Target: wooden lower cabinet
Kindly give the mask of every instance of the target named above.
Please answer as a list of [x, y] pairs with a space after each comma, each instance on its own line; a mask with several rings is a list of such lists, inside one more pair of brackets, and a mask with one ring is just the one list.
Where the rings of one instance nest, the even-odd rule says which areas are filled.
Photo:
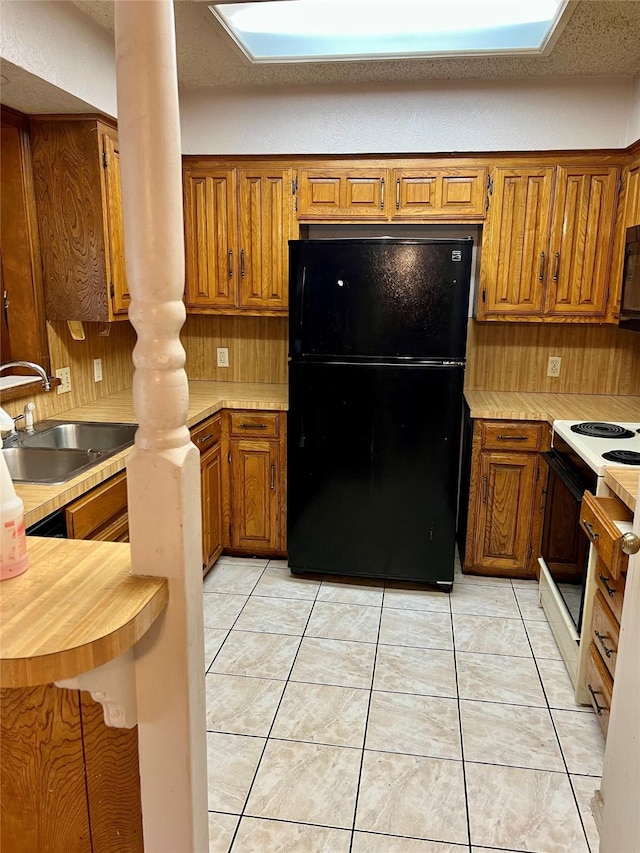
[[206, 419], [191, 430], [192, 441], [200, 452], [202, 532], [202, 555], [203, 575], [207, 572], [221, 553], [223, 545], [222, 528], [222, 446], [221, 442], [222, 432], [222, 416], [218, 414]]
[[225, 431], [228, 443], [227, 461], [228, 471], [225, 514], [228, 520], [225, 532], [225, 548], [233, 553], [244, 553], [254, 555], [282, 555], [285, 551], [285, 430], [283, 413], [267, 412], [231, 412], [227, 414]]
[[1, 798], [0, 847], [4, 853], [24, 853], [31, 850], [40, 853], [143, 853], [137, 729], [116, 729], [105, 726], [102, 706], [92, 700], [89, 693], [59, 688], [51, 684], [25, 688], [5, 688], [0, 691], [0, 791]]
[[535, 577], [535, 568], [541, 533], [543, 487], [541, 466], [538, 451], [549, 445], [549, 430], [546, 424], [499, 421], [476, 421], [474, 425], [468, 524], [463, 571], [467, 573], [511, 577]]
[[68, 538], [100, 541], [129, 542], [126, 472], [123, 471], [80, 497], [65, 508], [65, 515]]

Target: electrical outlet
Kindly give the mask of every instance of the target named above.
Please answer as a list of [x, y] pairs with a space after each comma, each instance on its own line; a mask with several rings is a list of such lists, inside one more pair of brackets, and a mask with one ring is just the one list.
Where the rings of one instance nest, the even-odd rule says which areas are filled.
[[70, 367], [56, 369], [56, 377], [61, 380], [61, 384], [57, 388], [57, 393], [60, 394], [71, 392], [71, 374]]
[[224, 347], [217, 347], [217, 366], [227, 368], [229, 367], [229, 361], [228, 348]]
[[559, 377], [561, 370], [561, 357], [557, 356], [550, 356], [548, 360], [547, 377]]
[[102, 369], [102, 361], [99, 357], [93, 360], [94, 378], [94, 382], [101, 382], [103, 378]]

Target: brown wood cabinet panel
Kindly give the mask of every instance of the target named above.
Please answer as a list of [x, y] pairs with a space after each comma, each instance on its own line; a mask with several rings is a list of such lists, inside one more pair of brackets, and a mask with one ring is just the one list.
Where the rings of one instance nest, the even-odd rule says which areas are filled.
[[222, 451], [221, 446], [218, 442], [214, 447], [204, 453], [201, 459], [201, 490], [202, 512], [203, 567], [205, 573], [221, 553], [223, 540], [222, 517]]
[[280, 432], [280, 414], [275, 412], [260, 412], [238, 411], [229, 413], [230, 435], [237, 437], [253, 436], [263, 438], [274, 438], [278, 436]]
[[238, 257], [236, 227], [237, 220], [235, 182], [233, 169], [220, 169], [199, 173], [185, 172], [184, 181], [185, 201], [186, 271], [186, 299], [188, 307], [208, 307], [231, 308], [237, 305]]
[[101, 485], [90, 491], [70, 504], [65, 509], [65, 513], [68, 537], [76, 539], [99, 539], [103, 541], [121, 541], [125, 531], [122, 527], [122, 518], [126, 518], [127, 496], [126, 472], [121, 472]]
[[246, 440], [233, 439], [230, 448], [231, 460], [230, 471], [231, 485], [232, 523], [231, 548], [249, 550], [257, 554], [263, 551], [273, 551], [279, 548], [278, 500], [277, 485], [280, 479], [278, 445], [276, 441]]
[[530, 548], [534, 490], [538, 462], [536, 457], [528, 454], [487, 452], [482, 454], [481, 467], [481, 490], [477, 532], [474, 544], [473, 564], [482, 568], [521, 572], [528, 568], [531, 559]]
[[548, 273], [548, 246], [553, 194], [554, 168], [550, 166], [530, 168], [497, 168], [493, 170], [493, 190], [482, 242], [480, 285], [480, 296], [477, 313], [479, 320], [491, 317], [505, 317], [512, 314], [536, 316], [541, 314], [544, 306], [544, 287]]
[[595, 574], [596, 586], [601, 593], [618, 622], [621, 620], [624, 592], [626, 577], [623, 573], [615, 580], [610, 574], [606, 566], [600, 557], [597, 558]]
[[191, 430], [191, 440], [199, 450], [201, 455], [221, 438], [222, 428], [222, 419], [220, 415], [213, 416], [215, 417], [208, 418], [202, 423]]
[[[95, 120], [57, 120], [31, 118], [31, 129], [34, 181], [38, 215], [47, 319], [54, 320], [108, 321], [125, 318], [126, 284], [122, 283], [124, 273], [121, 214], [115, 209], [119, 199], [119, 177], [104, 175], [104, 168], [118, 170], [118, 145], [107, 150], [103, 148], [104, 135], [116, 140], [114, 128]], [[111, 294], [111, 275], [115, 275], [112, 299]]]
[[[470, 479], [468, 520], [463, 571], [467, 573], [513, 577], [533, 577], [540, 544], [546, 469], [541, 465], [538, 450], [548, 448], [550, 440], [548, 424], [534, 422], [476, 420], [474, 425]], [[500, 436], [507, 437], [504, 448]]]
[[240, 272], [240, 308], [253, 308], [286, 309], [288, 302], [288, 241], [291, 235], [290, 189], [292, 180], [291, 170], [258, 170], [238, 169]]
[[0, 116], [0, 235], [0, 294], [3, 298], [0, 313], [2, 317], [2, 362], [13, 360], [29, 360], [41, 365], [49, 372], [50, 364], [45, 325], [44, 299], [41, 272], [40, 255], [27, 118], [3, 107]]
[[82, 720], [82, 736], [85, 764], [87, 797], [90, 820], [92, 848], [94, 853], [143, 853], [142, 816], [138, 756], [138, 728], [113, 728], [105, 726], [102, 706], [91, 699], [89, 694], [83, 691], [80, 695], [80, 708]]
[[361, 168], [343, 169], [311, 169], [303, 168], [298, 171], [298, 216], [299, 220], [341, 219], [383, 220], [387, 218], [385, 211], [385, 192], [388, 175], [387, 170]]
[[619, 624], [606, 603], [601, 591], [597, 589], [594, 601], [591, 624], [591, 639], [596, 647], [612, 678], [614, 677], [619, 640]]
[[78, 691], [63, 690], [50, 685], [36, 687], [0, 690], [1, 719], [0, 738], [1, 844], [3, 853], [24, 853], [31, 850], [40, 853], [58, 853], [63, 850], [72, 853], [92, 853], [86, 786]]
[[557, 171], [550, 257], [551, 269], [547, 295], [546, 314], [560, 313], [596, 317], [606, 315], [609, 277], [620, 168], [573, 168], [558, 166]]
[[630, 522], [633, 517], [631, 512], [617, 497], [595, 497], [589, 492], [585, 492], [583, 497], [580, 515], [580, 522], [590, 542], [596, 549], [600, 558], [606, 566], [611, 576], [616, 579], [627, 570], [629, 557], [621, 551], [621, 532], [614, 521], [621, 521]]
[[596, 713], [603, 732], [606, 736], [608, 728], [613, 688], [613, 681], [595, 645], [592, 641], [589, 645], [589, 652], [586, 667], [586, 682], [592, 705]]
[[478, 219], [485, 215], [486, 169], [434, 169], [430, 170], [420, 169], [395, 169], [392, 174], [392, 179], [395, 190], [395, 202], [391, 219], [445, 218], [452, 220]]
[[124, 233], [120, 171], [120, 152], [118, 140], [115, 132], [105, 132], [101, 134], [103, 149], [103, 173], [105, 184], [106, 219], [108, 237], [107, 246], [107, 275], [113, 314], [126, 314], [131, 300], [127, 284], [124, 254]]

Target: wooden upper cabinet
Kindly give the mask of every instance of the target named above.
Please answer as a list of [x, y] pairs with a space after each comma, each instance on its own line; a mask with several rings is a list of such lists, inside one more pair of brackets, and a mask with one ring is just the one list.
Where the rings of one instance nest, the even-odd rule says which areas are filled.
[[124, 244], [122, 223], [118, 149], [116, 131], [99, 120], [31, 119], [31, 135], [33, 168], [47, 318], [53, 320], [109, 321], [126, 318], [128, 296], [124, 270]]
[[602, 317], [606, 314], [609, 276], [619, 176], [619, 167], [591, 168], [571, 168], [559, 166], [557, 170], [554, 212], [550, 249], [551, 268], [547, 293], [546, 314], [556, 313]]
[[297, 214], [300, 220], [356, 219], [361, 220], [383, 220], [387, 218], [385, 207], [386, 190], [389, 181], [387, 169], [311, 169], [303, 168], [298, 171]]
[[499, 168], [493, 169], [493, 190], [482, 247], [480, 282], [477, 319], [587, 321], [602, 322], [609, 309], [609, 287], [620, 168], [616, 166], [543, 166], [520, 169]]
[[103, 175], [105, 183], [106, 218], [108, 239], [107, 248], [108, 279], [110, 283], [110, 297], [114, 314], [126, 314], [131, 300], [127, 285], [124, 255], [124, 231], [122, 211], [122, 200], [120, 174], [120, 154], [118, 141], [115, 133], [106, 132], [101, 134], [103, 149]]
[[239, 212], [240, 280], [240, 307], [282, 309], [286, 308], [288, 301], [288, 240], [290, 236], [290, 200], [291, 172], [279, 171], [238, 169]]
[[395, 195], [390, 219], [444, 218], [457, 221], [472, 218], [476, 220], [484, 216], [486, 196], [486, 169], [436, 169], [427, 170], [423, 169], [394, 169], [392, 175], [393, 188]]
[[288, 241], [292, 236], [292, 173], [290, 169], [259, 167], [253, 168], [184, 168], [186, 276], [186, 306], [195, 313], [258, 314], [283, 313], [288, 305]]
[[184, 174], [186, 251], [186, 291], [188, 307], [234, 308], [237, 304], [238, 257], [235, 226], [237, 220], [234, 170], [229, 169], [193, 174], [188, 170]]
[[493, 192], [482, 247], [478, 319], [484, 319], [488, 316], [515, 313], [535, 316], [542, 314], [544, 301], [544, 284], [548, 266], [548, 245], [551, 216], [554, 167], [522, 169], [495, 168], [493, 175]]

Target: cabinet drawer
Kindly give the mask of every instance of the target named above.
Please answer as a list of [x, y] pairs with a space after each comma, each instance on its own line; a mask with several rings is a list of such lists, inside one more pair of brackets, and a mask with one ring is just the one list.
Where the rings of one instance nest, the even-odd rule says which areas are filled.
[[191, 440], [198, 448], [201, 454], [214, 445], [221, 438], [221, 424], [222, 420], [220, 414], [206, 420], [191, 430]]
[[608, 727], [613, 685], [611, 677], [599, 654], [595, 645], [591, 642], [589, 648], [589, 654], [586, 669], [586, 681], [591, 701], [603, 731], [606, 735]]
[[515, 422], [504, 421], [500, 422], [482, 422], [482, 448], [499, 450], [514, 449], [521, 451], [530, 450], [534, 451], [543, 449], [544, 438], [547, 427], [545, 423]]
[[616, 619], [620, 622], [621, 618], [624, 592], [625, 582], [625, 576], [623, 575], [616, 579], [612, 578], [606, 566], [602, 560], [598, 559], [596, 565], [595, 575], [597, 588], [601, 593], [604, 599], [607, 603]]
[[623, 553], [621, 546], [622, 533], [614, 521], [623, 521], [630, 522], [632, 518], [631, 511], [620, 501], [614, 497], [595, 497], [589, 492], [585, 492], [582, 502], [580, 517], [581, 526], [600, 557], [607, 567], [609, 572], [614, 579], [619, 578], [622, 572], [626, 571], [628, 564], [628, 556]]
[[67, 506], [65, 511], [67, 530], [69, 538], [82, 539], [96, 538], [94, 534], [104, 525], [109, 522], [117, 515], [121, 515], [127, 509], [127, 495], [126, 472], [122, 472], [108, 481]]
[[278, 437], [280, 430], [280, 413], [260, 412], [230, 412], [230, 435], [238, 436]]
[[598, 590], [595, 597], [591, 623], [591, 638], [602, 658], [612, 678], [614, 677], [619, 639], [619, 625], [606, 603], [602, 593]]

